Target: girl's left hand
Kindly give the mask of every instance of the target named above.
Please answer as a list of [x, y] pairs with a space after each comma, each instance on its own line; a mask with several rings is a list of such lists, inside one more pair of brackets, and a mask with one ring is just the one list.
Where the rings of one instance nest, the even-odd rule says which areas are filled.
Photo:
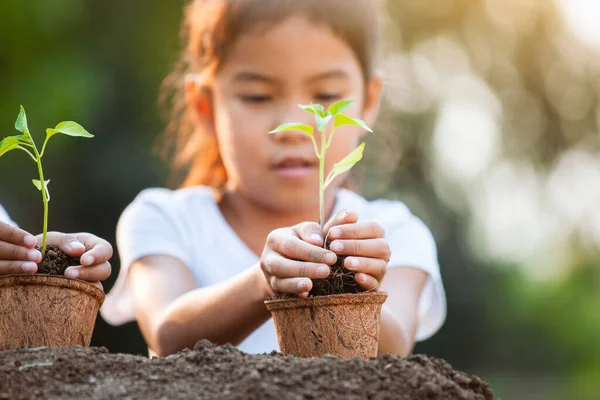
[[391, 253], [390, 248], [386, 239], [384, 229], [377, 223], [373, 221], [364, 221], [358, 222], [358, 214], [354, 211], [349, 210], [336, 213], [325, 225], [322, 231], [326, 234], [327, 241], [331, 241], [329, 249], [338, 255], [346, 256], [344, 263], [345, 268], [356, 273], [355, 278], [357, 282], [364, 290], [377, 291], [387, 271], [387, 266]]

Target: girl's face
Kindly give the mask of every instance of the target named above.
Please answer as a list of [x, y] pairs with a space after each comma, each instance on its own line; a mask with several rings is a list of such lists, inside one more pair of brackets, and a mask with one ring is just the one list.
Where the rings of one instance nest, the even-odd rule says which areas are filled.
[[[374, 122], [379, 96], [379, 81], [369, 83], [365, 89], [363, 73], [352, 49], [326, 26], [317, 25], [302, 17], [292, 17], [265, 31], [242, 35], [231, 50], [227, 59], [218, 72], [212, 85], [210, 107], [203, 107], [205, 121], [217, 137], [223, 162], [228, 176], [227, 189], [258, 205], [274, 211], [294, 211], [318, 206], [319, 167], [311, 140], [305, 133], [292, 131], [273, 134], [267, 132], [286, 122], [299, 122], [312, 125], [320, 149], [320, 137], [311, 114], [299, 108], [297, 104], [321, 103], [326, 107], [339, 99], [355, 99], [354, 104], [344, 112], [351, 116], [365, 119], [370, 125]], [[337, 129], [333, 142], [326, 154], [325, 176], [330, 171], [334, 163], [338, 162], [356, 147], [363, 132], [358, 127], [346, 126]], [[339, 179], [329, 187], [339, 186]]]

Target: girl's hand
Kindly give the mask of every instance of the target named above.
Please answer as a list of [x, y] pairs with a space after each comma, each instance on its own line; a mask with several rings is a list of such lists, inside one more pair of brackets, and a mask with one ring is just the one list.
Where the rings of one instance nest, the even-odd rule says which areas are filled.
[[23, 230], [3, 222], [0, 222], [0, 275], [11, 274], [35, 273], [37, 270], [37, 263], [41, 261], [42, 257], [41, 252], [34, 249], [37, 241], [34, 236]]
[[291, 293], [306, 297], [312, 288], [312, 279], [325, 278], [330, 274], [330, 266], [336, 262], [337, 257], [334, 253], [323, 248], [323, 235], [319, 224], [312, 222], [304, 222], [292, 227], [276, 229], [269, 234], [260, 261], [261, 268], [270, 287], [270, 294]]
[[364, 221], [358, 222], [358, 214], [353, 211], [344, 211], [336, 214], [324, 226], [324, 232], [328, 232], [327, 241], [331, 241], [329, 248], [338, 255], [346, 256], [344, 263], [345, 268], [356, 273], [355, 278], [358, 284], [365, 290], [377, 291], [387, 271], [387, 266], [391, 253], [383, 228], [378, 223], [371, 221]]
[[[83, 233], [67, 234], [59, 232], [47, 232], [47, 245], [54, 245], [71, 257], [80, 257], [81, 266], [76, 266], [68, 267], [65, 271], [65, 276], [72, 279], [79, 279], [95, 283], [98, 287], [103, 288], [99, 282], [108, 278], [111, 273], [111, 266], [108, 261], [113, 256], [113, 248], [107, 241], [89, 233]], [[41, 247], [42, 238], [41, 234], [37, 236], [38, 243]]]

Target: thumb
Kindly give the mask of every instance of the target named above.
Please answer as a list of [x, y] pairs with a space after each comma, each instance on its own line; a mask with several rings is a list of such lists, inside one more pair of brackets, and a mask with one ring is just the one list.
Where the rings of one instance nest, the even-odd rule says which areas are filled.
[[315, 222], [305, 222], [296, 226], [295, 230], [300, 239], [311, 244], [318, 246], [322, 246], [324, 238], [323, 237], [323, 232], [319, 224]]
[[[61, 250], [71, 257], [75, 257], [79, 256], [84, 253], [86, 249], [84, 244], [79, 241], [76, 236], [70, 234], [66, 234], [58, 232], [49, 232], [47, 235], [47, 245], [52, 245], [56, 246]], [[39, 237], [41, 242], [41, 235], [37, 237]]]

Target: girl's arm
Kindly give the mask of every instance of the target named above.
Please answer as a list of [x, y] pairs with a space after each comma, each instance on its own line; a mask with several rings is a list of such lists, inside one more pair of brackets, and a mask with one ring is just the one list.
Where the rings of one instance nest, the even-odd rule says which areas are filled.
[[323, 239], [319, 225], [315, 223], [302, 223], [293, 227], [277, 229], [269, 234], [260, 262], [229, 280], [222, 283], [202, 288], [196, 288], [192, 274], [183, 262], [176, 257], [159, 255], [143, 257], [133, 263], [129, 272], [135, 300], [136, 316], [141, 330], [151, 350], [162, 356], [176, 352], [186, 347], [192, 348], [199, 339], [207, 339], [217, 344], [229, 343], [237, 345], [271, 317], [263, 302], [269, 296], [280, 292], [304, 294], [311, 289], [311, 278], [326, 277], [329, 273], [329, 266], [337, 260], [333, 253], [321, 247]]
[[231, 279], [222, 283], [202, 288], [196, 288], [194, 278], [184, 263], [175, 257], [156, 255], [141, 258], [131, 265], [130, 278], [135, 300], [137, 320], [143, 335], [151, 350], [160, 356], [171, 354], [186, 348], [192, 348], [199, 339], [207, 339], [218, 344], [230, 343], [237, 345], [251, 333], [269, 319], [270, 315], [263, 303], [268, 294], [267, 284], [259, 265], [257, 264]]
[[398, 354], [402, 356], [408, 355], [414, 347], [418, 321], [418, 310], [419, 298], [428, 278], [428, 274], [420, 269], [407, 267], [389, 268], [381, 285], [380, 290], [388, 293], [388, 297], [382, 308], [380, 336], [379, 341], [378, 354]]

